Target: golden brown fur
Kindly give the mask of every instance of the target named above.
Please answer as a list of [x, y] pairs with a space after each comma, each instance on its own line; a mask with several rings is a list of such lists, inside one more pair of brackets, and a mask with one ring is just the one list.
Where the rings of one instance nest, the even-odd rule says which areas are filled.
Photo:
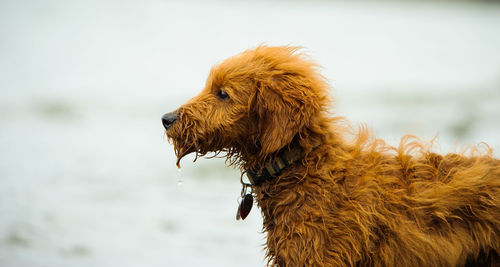
[[[459, 266], [497, 263], [500, 252], [500, 160], [494, 158], [490, 149], [473, 148], [463, 153], [440, 155], [431, 152], [430, 146], [411, 136], [404, 137], [397, 148], [388, 146], [381, 140], [375, 138], [364, 128], [349, 138], [350, 129], [343, 120], [329, 114], [328, 84], [318, 73], [315, 66], [294, 48], [260, 46], [224, 61], [213, 68], [202, 92], [177, 110], [178, 120], [166, 133], [174, 145], [179, 160], [191, 151], [200, 155], [224, 152], [230, 164], [237, 165], [243, 170], [261, 166], [292, 143], [298, 144], [304, 151], [304, 158], [285, 170], [279, 177], [253, 188], [253, 192], [262, 211], [267, 251], [268, 265], [275, 266]], [[229, 95], [229, 99], [218, 98], [219, 90], [224, 90]], [[322, 144], [313, 150], [318, 140]]]

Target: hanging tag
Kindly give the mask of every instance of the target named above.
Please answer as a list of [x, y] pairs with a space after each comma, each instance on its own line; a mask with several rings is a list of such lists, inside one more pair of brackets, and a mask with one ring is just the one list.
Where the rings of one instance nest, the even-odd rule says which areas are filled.
[[240, 220], [241, 218], [240, 212], [241, 208], [241, 203], [238, 203], [238, 207], [236, 216], [236, 220]]
[[248, 186], [249, 187], [251, 187], [251, 184], [245, 183], [243, 180], [243, 174], [246, 172], [242, 172], [240, 179], [240, 183], [242, 184], [242, 187], [240, 195], [242, 201], [238, 203], [238, 207], [236, 217], [237, 221], [238, 220], [242, 219], [243, 220], [247, 217], [253, 205], [253, 196], [250, 190], [250, 193], [247, 193]]
[[243, 220], [247, 217], [251, 210], [253, 205], [253, 196], [250, 194], [246, 194], [239, 206], [238, 210], [237, 219], [239, 217]]

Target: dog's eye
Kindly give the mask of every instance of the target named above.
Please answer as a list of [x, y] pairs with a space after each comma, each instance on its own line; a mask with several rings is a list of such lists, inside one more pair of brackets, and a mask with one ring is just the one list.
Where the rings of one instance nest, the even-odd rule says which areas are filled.
[[222, 90], [218, 90], [216, 94], [216, 95], [220, 100], [224, 100], [229, 99], [229, 95], [227, 94], [228, 93]]

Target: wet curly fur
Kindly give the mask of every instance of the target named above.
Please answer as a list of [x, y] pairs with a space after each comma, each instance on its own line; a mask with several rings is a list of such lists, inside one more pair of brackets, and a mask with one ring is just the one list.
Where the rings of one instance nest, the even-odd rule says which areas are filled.
[[[174, 145], [178, 160], [190, 153], [226, 156], [228, 164], [237, 166], [244, 170], [261, 166], [293, 143], [301, 147], [304, 153], [303, 158], [274, 178], [252, 189], [263, 216], [263, 228], [267, 235], [266, 246], [268, 265], [275, 266], [491, 266], [499, 264], [500, 242], [500, 160], [494, 158], [488, 146], [470, 148], [465, 152], [442, 155], [431, 152], [431, 143], [424, 143], [411, 136], [404, 137], [398, 147], [392, 147], [375, 138], [363, 127], [355, 134], [343, 119], [330, 114], [329, 88], [325, 80], [317, 71], [317, 67], [294, 47], [278, 47], [260, 46], [228, 59], [213, 67], [202, 92], [176, 110], [177, 120], [165, 133]], [[321, 145], [314, 149], [318, 141]]]

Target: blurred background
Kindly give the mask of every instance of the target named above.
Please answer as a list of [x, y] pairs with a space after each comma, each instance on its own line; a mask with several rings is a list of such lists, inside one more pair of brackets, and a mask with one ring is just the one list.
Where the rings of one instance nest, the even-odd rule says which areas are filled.
[[160, 120], [163, 114], [173, 110], [197, 93], [203, 86], [210, 67], [225, 58], [260, 44], [302, 46], [323, 68], [321, 73], [329, 79], [336, 102], [335, 113], [348, 118], [353, 124], [366, 123], [380, 137], [397, 146], [402, 134], [413, 133], [425, 140], [438, 136], [437, 152], [451, 152], [467, 145], [486, 142], [500, 152], [500, 5], [496, 2], [470, 1], [169, 1], [156, 0], [135, 1], [1, 0], [0, 5], [0, 267], [73, 266], [263, 266], [265, 234], [261, 233], [261, 214], [256, 207], [244, 222], [234, 220], [239, 192], [239, 171], [224, 167], [224, 161], [184, 158], [182, 172], [177, 171], [172, 146], [167, 143]]

